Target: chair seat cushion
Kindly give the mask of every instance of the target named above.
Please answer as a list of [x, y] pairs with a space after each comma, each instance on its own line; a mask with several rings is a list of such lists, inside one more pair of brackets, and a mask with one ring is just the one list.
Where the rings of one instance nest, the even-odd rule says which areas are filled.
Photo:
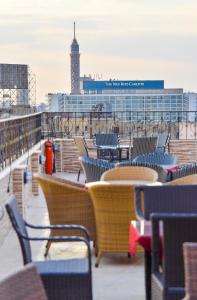
[[89, 272], [88, 263], [88, 259], [86, 258], [78, 258], [74, 259], [58, 260], [53, 260], [39, 261], [35, 262], [36, 267], [40, 275], [48, 275], [48, 276], [57, 274], [59, 275], [63, 274], [61, 275], [80, 274], [86, 274]]

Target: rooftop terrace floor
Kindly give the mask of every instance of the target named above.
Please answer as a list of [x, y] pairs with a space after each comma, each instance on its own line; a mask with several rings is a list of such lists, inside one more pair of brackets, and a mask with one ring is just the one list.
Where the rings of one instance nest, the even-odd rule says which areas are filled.
[[[95, 260], [94, 249], [92, 246], [92, 260], [93, 292], [94, 300], [141, 300], [145, 299], [144, 282], [144, 273], [143, 254], [139, 254], [133, 258], [129, 258], [124, 254], [113, 254], [103, 255], [100, 262], [99, 268], [95, 268], [94, 264]], [[15, 232], [11, 229], [9, 233], [0, 248], [0, 279], [17, 270], [23, 265], [20, 247]], [[25, 217], [28, 222], [37, 225], [48, 224], [48, 218], [46, 206], [43, 194], [40, 190], [39, 196], [33, 196], [30, 190], [30, 184], [25, 186]], [[63, 258], [83, 255], [85, 248], [79, 243], [56, 243], [51, 246], [50, 251], [50, 257], [63, 259]], [[34, 259], [43, 259], [45, 244], [40, 242], [33, 242], [32, 245]], [[76, 181], [77, 177], [77, 174], [62, 174], [56, 174], [56, 176], [64, 177], [70, 180]], [[84, 182], [83, 173], [81, 177], [81, 182]], [[38, 234], [43, 235], [40, 230]], [[45, 235], [49, 234], [45, 230]]]

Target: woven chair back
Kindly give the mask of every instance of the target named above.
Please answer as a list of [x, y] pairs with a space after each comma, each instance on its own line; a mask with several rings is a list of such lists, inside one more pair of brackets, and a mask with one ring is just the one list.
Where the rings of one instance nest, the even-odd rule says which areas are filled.
[[145, 180], [149, 181], [154, 182], [158, 180], [158, 173], [154, 170], [153, 169], [141, 166], [126, 166], [119, 168], [121, 167], [114, 168], [105, 172], [101, 177], [101, 180], [107, 181], [114, 180]]
[[87, 156], [87, 157], [89, 156], [86, 144], [84, 137], [80, 136], [75, 136], [74, 139], [76, 145], [78, 150], [79, 156]]
[[29, 240], [28, 240], [22, 237], [28, 237], [28, 234], [26, 228], [25, 222], [17, 207], [16, 199], [13, 195], [6, 204], [5, 206], [11, 222], [17, 234], [20, 244], [23, 255], [23, 260], [24, 264], [26, 264], [32, 262], [32, 258], [30, 244]]
[[133, 147], [132, 156], [131, 154], [132, 159], [133, 159], [138, 156], [142, 154], [154, 152], [156, 147], [157, 141], [157, 137], [141, 137], [139, 138], [133, 138]]
[[104, 160], [91, 158], [89, 157], [79, 157], [79, 160], [81, 164], [85, 174], [86, 180], [86, 182], [90, 182], [99, 181], [101, 177], [102, 174], [106, 171], [114, 167], [115, 166], [113, 162], [109, 162]]
[[197, 186], [197, 174], [193, 174], [191, 175], [185, 176], [171, 181], [167, 184], [171, 185], [185, 185], [196, 184]]
[[[41, 187], [45, 197], [47, 205], [50, 223], [51, 225], [66, 224], [77, 224], [85, 226], [89, 230], [92, 241], [95, 239], [95, 226], [94, 213], [92, 203], [89, 195], [87, 191], [79, 184], [72, 182], [66, 181], [48, 176], [43, 175], [34, 175], [34, 177]], [[82, 235], [81, 232], [74, 231], [70, 230], [68, 231], [62, 230], [51, 230], [51, 235]]]
[[[153, 239], [152, 243], [153, 249], [152, 255], [153, 263], [153, 275], [155, 270], [159, 269], [154, 267], [160, 259], [160, 249], [161, 237], [159, 233], [159, 225], [161, 221], [162, 223], [163, 232], [162, 237], [162, 253], [163, 255], [162, 260], [163, 280], [160, 281], [164, 284], [163, 290], [160, 288], [162, 295], [162, 291], [165, 291], [165, 299], [182, 299], [184, 295], [184, 273], [183, 252], [182, 248], [185, 241], [192, 242], [197, 242], [197, 232], [193, 229], [197, 227], [197, 214], [168, 214], [164, 215], [156, 214], [152, 216], [153, 228]], [[154, 297], [154, 283], [153, 286], [153, 299], [162, 299], [157, 294], [158, 298]], [[158, 271], [155, 272], [158, 274]]]
[[176, 171], [171, 174], [172, 180], [173, 180], [186, 176], [194, 174], [197, 174], [197, 163], [195, 162], [193, 163], [180, 165], [178, 166]]
[[102, 252], [129, 252], [129, 245], [128, 241], [129, 233], [129, 224], [132, 219], [136, 219], [135, 215], [134, 200], [134, 187], [130, 185], [111, 185], [107, 183], [98, 182], [88, 184], [88, 190], [90, 193], [93, 203], [95, 213], [97, 236], [98, 249]]
[[166, 182], [167, 174], [166, 172], [161, 166], [149, 163], [133, 162], [131, 160], [127, 160], [116, 164], [116, 167], [133, 166], [142, 166], [150, 168], [155, 170], [158, 174], [158, 181], [164, 183]]
[[136, 157], [133, 161], [134, 162], [138, 162], [149, 163], [161, 165], [176, 165], [177, 161], [177, 160], [176, 156], [168, 153], [156, 152], [155, 150], [155, 152], [143, 154]]
[[97, 146], [104, 145], [115, 145], [119, 144], [118, 135], [115, 133], [98, 133], [100, 134], [95, 134], [95, 143]]
[[43, 284], [39, 275], [37, 272], [36, 268], [33, 264], [29, 264], [25, 266], [22, 269], [11, 275], [2, 281], [0, 283], [0, 299], [5, 300], [47, 300], [47, 298]]
[[[135, 188], [136, 194], [136, 208], [140, 207], [140, 203], [144, 204], [144, 210], [143, 214], [145, 220], [150, 220], [151, 214], [154, 213], [197, 213], [197, 186], [193, 185], [173, 185], [175, 186], [167, 185], [161, 186], [141, 186]], [[142, 194], [144, 198], [142, 200]]]
[[156, 147], [156, 151], [163, 152], [167, 151], [166, 150], [166, 148], [169, 143], [170, 138], [170, 134], [165, 132], [164, 133], [160, 133], [158, 136]]

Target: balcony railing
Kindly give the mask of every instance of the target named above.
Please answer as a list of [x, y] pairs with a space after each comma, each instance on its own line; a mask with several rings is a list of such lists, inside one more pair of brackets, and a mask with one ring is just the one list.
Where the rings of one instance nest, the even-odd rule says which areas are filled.
[[41, 140], [41, 113], [33, 114], [22, 117], [12, 118], [0, 120], [0, 168], [2, 169], [11, 164], [15, 160], [37, 143]]
[[129, 137], [131, 138], [135, 137], [156, 135], [161, 132], [169, 132], [172, 139], [196, 139], [197, 135], [197, 112], [193, 111], [146, 111], [148, 112], [140, 111], [123, 111], [119, 112], [79, 112], [42, 113], [42, 131], [44, 136], [61, 138], [66, 137], [71, 137], [75, 135], [82, 135], [86, 137], [92, 138], [95, 133], [101, 132], [105, 133], [112, 132], [118, 133], [120, 137]]
[[169, 132], [172, 140], [190, 139], [197, 140], [197, 112], [191, 111], [183, 112], [179, 111], [177, 112], [157, 111], [145, 112], [124, 111], [120, 112], [88, 112], [72, 113], [68, 112], [52, 113], [42, 113], [33, 114], [21, 117], [0, 120], [0, 170], [11, 164], [16, 159], [26, 152], [33, 146], [40, 141], [42, 137], [52, 138], [70, 138], [76, 135], [82, 135], [88, 138], [92, 138], [95, 133], [104, 132], [102, 133], [115, 132], [122, 138], [131, 139], [134, 137], [158, 135], [156, 134], [163, 132]]

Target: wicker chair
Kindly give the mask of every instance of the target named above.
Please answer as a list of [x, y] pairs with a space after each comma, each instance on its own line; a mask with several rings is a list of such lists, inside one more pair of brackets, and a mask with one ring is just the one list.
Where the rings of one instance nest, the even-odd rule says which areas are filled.
[[184, 243], [183, 246], [184, 261], [185, 279], [185, 296], [184, 300], [196, 300], [197, 298], [197, 283], [196, 285], [197, 279], [197, 243]]
[[197, 174], [193, 174], [191, 175], [185, 176], [171, 181], [165, 184], [168, 185], [184, 185], [197, 184]]
[[171, 178], [171, 180], [173, 180], [186, 176], [193, 174], [197, 174], [197, 163], [192, 163], [188, 164], [185, 164], [178, 166], [176, 171], [172, 173]]
[[[193, 185], [184, 186], [180, 185], [174, 186], [166, 185], [161, 186], [139, 186], [134, 189], [136, 194], [135, 201], [136, 215], [138, 220], [150, 220], [152, 214], [155, 213], [197, 213], [197, 186]], [[150, 271], [151, 262], [151, 257], [149, 253], [145, 251], [145, 265], [148, 266], [145, 270], [145, 278], [146, 290], [147, 294], [151, 295], [151, 276]]]
[[[197, 232], [193, 229], [197, 227], [197, 214], [153, 214], [152, 217], [152, 283], [152, 300], [156, 300], [160, 299], [167, 300], [179, 300], [183, 298], [185, 294], [184, 283], [184, 274], [183, 251], [182, 252], [183, 243], [187, 241], [190, 242], [197, 242]], [[161, 263], [161, 239], [159, 227], [161, 222], [163, 226], [162, 243], [162, 266]]]
[[141, 137], [139, 138], [133, 138], [133, 147], [131, 156], [132, 160], [136, 157], [142, 154], [154, 152], [156, 148], [157, 141], [157, 137]]
[[[80, 136], [75, 136], [74, 139], [74, 141], [76, 145], [78, 150], [79, 156], [84, 156], [89, 157], [88, 150], [88, 148], [85, 141], [84, 137]], [[77, 180], [79, 181], [81, 171], [81, 167], [78, 172], [78, 176]]]
[[[94, 135], [94, 142], [96, 146], [96, 147], [101, 146], [115, 146], [119, 144], [119, 139], [117, 134], [115, 133], [99, 133]], [[98, 148], [97, 153], [97, 158], [111, 160], [111, 161], [115, 159], [114, 158], [118, 156], [118, 151], [116, 150], [103, 150]]]
[[104, 160], [91, 158], [89, 157], [79, 157], [80, 162], [83, 168], [86, 178], [86, 182], [90, 182], [99, 181], [101, 177], [102, 174], [106, 171], [112, 168], [114, 168], [115, 164], [113, 162], [109, 162]]
[[156, 151], [161, 152], [165, 153], [163, 152], [165, 152], [170, 140], [170, 134], [165, 132], [164, 133], [160, 133], [158, 136], [156, 147]]
[[125, 166], [127, 167], [115, 168], [114, 168], [105, 172], [101, 177], [101, 180], [105, 181], [116, 180], [148, 180], [154, 182], [156, 182], [158, 179], [158, 175], [156, 171], [152, 169], [146, 167], [130, 166]]
[[134, 202], [134, 187], [130, 185], [111, 185], [106, 182], [96, 182], [87, 184], [88, 190], [90, 193], [93, 203], [95, 213], [97, 236], [97, 244], [98, 254], [95, 266], [98, 267], [101, 256], [103, 253], [110, 252], [114, 253], [117, 252], [124, 252], [129, 253], [129, 227], [130, 221], [136, 219], [135, 213]]
[[161, 186], [139, 186], [135, 188], [135, 195], [136, 193], [135, 201], [136, 213], [138, 220], [150, 220], [151, 213], [193, 213], [191, 212], [197, 213], [197, 186], [193, 185], [173, 185], [175, 186], [167, 185]]
[[[56, 260], [34, 261], [37, 270], [42, 279], [47, 295], [49, 300], [70, 300], [83, 299], [92, 300], [92, 287], [91, 264], [91, 252], [88, 232], [85, 227], [77, 225], [35, 226], [30, 224], [25, 221], [17, 208], [17, 204], [15, 198], [13, 197], [7, 202], [6, 207], [10, 220], [19, 240], [23, 256], [24, 265], [32, 262], [32, 257], [31, 252], [30, 241], [41, 241], [72, 242], [76, 241], [85, 243], [87, 250], [87, 255], [83, 257], [63, 260]], [[27, 232], [27, 228], [31, 228], [33, 230], [44, 230], [49, 229], [64, 230], [80, 230], [87, 237], [77, 236], [70, 236], [42, 237], [38, 234], [39, 237], [30, 237]]]
[[177, 160], [176, 156], [168, 153], [156, 152], [155, 150], [155, 152], [143, 154], [136, 157], [133, 161], [134, 162], [148, 163], [160, 165], [176, 165], [177, 161]]
[[47, 300], [47, 298], [45, 290], [43, 284], [35, 266], [33, 264], [29, 264], [25, 266], [20, 270], [0, 282], [0, 299], [5, 300]]
[[115, 145], [119, 144], [119, 142], [118, 135], [115, 133], [97, 133], [99, 134], [95, 134], [95, 143], [97, 146], [102, 145]]
[[[88, 230], [90, 234], [90, 239], [94, 241], [96, 240], [95, 235], [96, 230], [95, 225], [94, 211], [90, 197], [87, 191], [85, 190], [83, 185], [66, 180], [58, 178], [53, 176], [38, 174], [34, 174], [34, 177], [41, 187], [45, 197], [48, 209], [49, 219], [51, 225], [65, 224], [77, 224], [85, 226]], [[75, 230], [75, 232], [62, 230], [57, 232], [57, 229], [51, 229], [50, 234], [51, 237], [58, 235], [71, 235], [81, 233]], [[47, 255], [52, 241], [47, 242], [45, 257]]]
[[133, 166], [141, 166], [153, 169], [154, 170], [158, 173], [158, 181], [164, 183], [166, 182], [167, 178], [167, 173], [161, 166], [149, 163], [137, 162], [132, 162], [131, 160], [127, 160], [116, 164], [116, 167]]

